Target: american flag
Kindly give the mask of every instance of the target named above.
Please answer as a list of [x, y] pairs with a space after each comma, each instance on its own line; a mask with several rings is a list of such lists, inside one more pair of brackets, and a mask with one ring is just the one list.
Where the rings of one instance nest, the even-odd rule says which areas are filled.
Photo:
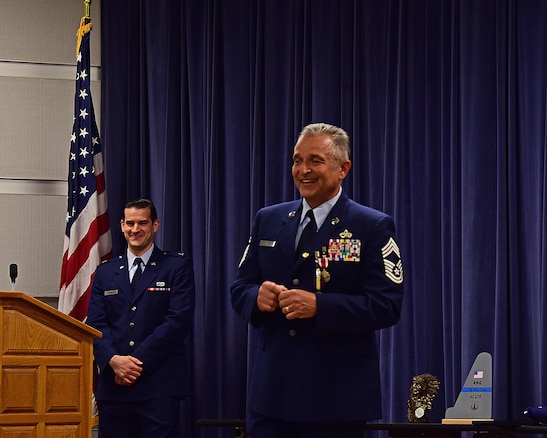
[[70, 144], [66, 224], [60, 286], [59, 310], [82, 321], [86, 319], [91, 286], [96, 267], [102, 261], [111, 257], [111, 240], [108, 217], [103, 161], [100, 139], [96, 123], [90, 88], [90, 39], [91, 21], [83, 17], [78, 33], [76, 86], [73, 127]]

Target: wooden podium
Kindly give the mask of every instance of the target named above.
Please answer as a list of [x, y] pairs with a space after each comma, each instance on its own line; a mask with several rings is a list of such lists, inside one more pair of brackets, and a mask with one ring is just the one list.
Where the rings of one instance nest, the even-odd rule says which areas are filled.
[[62, 438], [91, 437], [93, 360], [92, 351], [94, 338], [102, 336], [100, 332], [22, 292], [0, 292], [0, 365], [0, 437], [35, 438]]

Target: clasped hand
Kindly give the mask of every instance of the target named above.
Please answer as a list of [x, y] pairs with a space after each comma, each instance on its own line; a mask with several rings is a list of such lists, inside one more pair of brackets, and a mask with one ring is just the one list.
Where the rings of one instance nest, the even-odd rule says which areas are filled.
[[280, 308], [287, 319], [306, 318], [311, 318], [315, 316], [317, 311], [316, 302], [316, 294], [300, 289], [288, 289], [284, 286], [270, 281], [266, 281], [261, 284], [258, 291], [257, 302], [258, 308], [263, 312], [273, 312], [277, 309]]
[[110, 359], [109, 364], [114, 371], [115, 375], [115, 381], [118, 385], [129, 386], [133, 384], [140, 376], [143, 370], [142, 366], [143, 364], [140, 360], [132, 356], [125, 356], [115, 355]]

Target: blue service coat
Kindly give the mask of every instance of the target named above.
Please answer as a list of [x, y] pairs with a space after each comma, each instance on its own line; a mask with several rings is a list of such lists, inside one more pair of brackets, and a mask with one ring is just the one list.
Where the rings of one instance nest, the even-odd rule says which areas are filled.
[[250, 239], [231, 290], [232, 305], [236, 312], [256, 329], [256, 348], [253, 352], [247, 402], [248, 408], [263, 415], [290, 421], [355, 421], [381, 418], [381, 395], [379, 365], [375, 331], [395, 324], [399, 320], [403, 294], [403, 278], [401, 258], [395, 240], [395, 228], [392, 218], [381, 212], [354, 202], [343, 193], [315, 236], [313, 248], [321, 253], [326, 249], [330, 279], [321, 286], [321, 293], [317, 295], [317, 313], [315, 318], [288, 320], [279, 308], [273, 313], [260, 313], [256, 304], [259, 285], [268, 280], [293, 288], [316, 291], [315, 282], [316, 264], [314, 255], [307, 257], [295, 256], [295, 238], [302, 207], [302, 200], [283, 203], [261, 209], [255, 217]]
[[[155, 247], [134, 294], [129, 281], [127, 255], [105, 262], [98, 266], [93, 282], [86, 323], [102, 332], [102, 338], [94, 340], [94, 356], [100, 372], [96, 394], [96, 400], [125, 401], [134, 401], [166, 396], [183, 397], [189, 394], [191, 387], [186, 353], [185, 340], [192, 326], [195, 297], [194, 275], [191, 258], [182, 254], [164, 252]], [[114, 354], [134, 356], [143, 362], [143, 373], [132, 386], [119, 386], [114, 381], [114, 373], [108, 362]]]

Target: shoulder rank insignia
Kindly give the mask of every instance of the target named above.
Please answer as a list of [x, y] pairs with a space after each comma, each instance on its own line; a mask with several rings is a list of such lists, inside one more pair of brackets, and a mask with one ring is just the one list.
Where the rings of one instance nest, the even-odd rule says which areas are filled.
[[403, 284], [403, 267], [399, 249], [394, 239], [390, 237], [387, 243], [382, 249], [382, 255], [384, 264], [385, 272], [386, 277], [396, 284]]

